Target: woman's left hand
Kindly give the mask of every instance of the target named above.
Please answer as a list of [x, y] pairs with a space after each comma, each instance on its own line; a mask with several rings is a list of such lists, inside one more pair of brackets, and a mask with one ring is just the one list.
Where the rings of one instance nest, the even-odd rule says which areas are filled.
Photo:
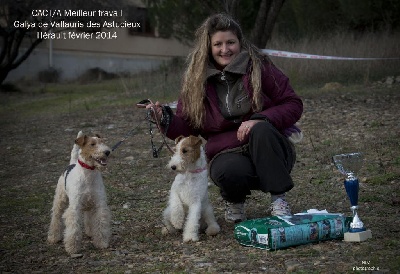
[[252, 127], [257, 123], [262, 121], [260, 120], [249, 120], [241, 123], [240, 127], [238, 129], [237, 133], [237, 137], [239, 141], [243, 141], [250, 132]]

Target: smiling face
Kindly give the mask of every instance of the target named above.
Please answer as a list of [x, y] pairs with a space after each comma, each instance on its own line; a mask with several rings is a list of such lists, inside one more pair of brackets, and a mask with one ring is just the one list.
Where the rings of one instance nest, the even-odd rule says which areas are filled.
[[225, 68], [240, 52], [240, 48], [241, 48], [239, 40], [237, 36], [231, 31], [218, 31], [211, 36], [211, 53], [214, 60], [218, 67], [221, 69]]

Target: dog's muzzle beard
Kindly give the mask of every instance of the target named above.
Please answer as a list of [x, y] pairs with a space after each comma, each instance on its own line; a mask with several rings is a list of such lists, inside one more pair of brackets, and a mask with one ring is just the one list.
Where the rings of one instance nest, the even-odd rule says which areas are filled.
[[107, 156], [105, 157], [95, 157], [91, 156], [92, 159], [101, 166], [103, 166], [103, 167], [107, 165], [107, 161], [109, 154], [110, 156], [110, 151], [106, 150], [108, 151], [106, 151], [103, 153]]
[[185, 172], [186, 168], [185, 162], [182, 162], [178, 164], [170, 164], [169, 166], [172, 170], [176, 172], [181, 173]]
[[102, 166], [106, 166], [107, 164], [107, 158], [94, 158], [92, 157], [93, 160], [97, 163]]

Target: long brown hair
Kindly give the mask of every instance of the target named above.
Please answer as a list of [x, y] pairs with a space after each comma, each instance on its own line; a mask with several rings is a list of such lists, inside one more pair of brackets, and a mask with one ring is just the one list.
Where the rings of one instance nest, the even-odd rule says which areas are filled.
[[211, 41], [211, 36], [219, 31], [230, 31], [236, 35], [241, 45], [241, 50], [248, 50], [252, 64], [251, 71], [251, 83], [253, 90], [253, 109], [257, 111], [261, 110], [262, 105], [261, 86], [261, 63], [262, 55], [257, 47], [248, 41], [243, 35], [240, 25], [227, 14], [217, 14], [207, 18], [195, 32], [195, 44], [194, 48], [189, 55], [187, 59], [187, 68], [183, 80], [183, 85], [181, 93], [181, 98], [184, 114], [188, 119], [191, 125], [196, 128], [201, 128], [204, 120], [205, 112], [204, 101], [205, 95], [207, 66], [210, 59]]

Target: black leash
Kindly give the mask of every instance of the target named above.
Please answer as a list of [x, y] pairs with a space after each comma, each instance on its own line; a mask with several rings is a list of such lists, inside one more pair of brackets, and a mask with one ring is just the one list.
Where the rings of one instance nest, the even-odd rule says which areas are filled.
[[155, 123], [151, 118], [151, 111], [154, 111], [150, 109], [147, 112], [147, 113], [146, 117], [149, 122], [149, 128], [150, 140], [152, 151], [153, 158], [158, 158], [159, 155], [163, 146], [164, 146], [164, 141], [159, 147], [159, 148], [156, 147], [153, 140], [154, 136], [153, 132], [153, 128], [152, 124]]
[[[174, 154], [174, 153], [173, 149], [169, 146], [166, 140], [166, 137], [162, 130], [161, 125], [157, 118], [156, 117], [155, 122], [152, 118], [151, 112], [153, 112], [155, 117], [156, 116], [156, 112], [154, 108], [149, 108], [151, 109], [148, 109], [146, 117], [149, 122], [150, 144], [151, 142], [152, 149], [152, 153], [154, 158], [158, 158], [163, 147], [165, 145], [172, 154]], [[169, 126], [171, 115], [165, 106], [162, 106], [162, 120], [165, 119], [162, 122], [164, 127], [165, 131], [167, 131]], [[157, 148], [154, 143], [153, 138], [154, 138], [153, 129], [153, 125], [151, 124], [156, 124], [157, 127], [160, 133], [162, 138], [162, 142], [160, 146]], [[136, 105], [140, 107], [144, 107], [148, 104], [153, 102], [149, 99], [144, 99]]]
[[[146, 118], [149, 122], [149, 127], [150, 141], [152, 149], [152, 154], [154, 158], [158, 158], [161, 150], [165, 144], [171, 153], [174, 154], [173, 150], [167, 143], [165, 135], [162, 130], [160, 123], [157, 119], [153, 120], [151, 113], [152, 111], [156, 115], [154, 108], [149, 108], [146, 114]], [[131, 130], [119, 141], [112, 147], [112, 152], [116, 149], [128, 138], [136, 134], [136, 130], [139, 125]], [[156, 125], [162, 137], [162, 141], [161, 145], [157, 148], [154, 142], [153, 124], [157, 124]], [[163, 106], [162, 110], [163, 112], [163, 117], [166, 117], [163, 122], [165, 130], [168, 130], [170, 120], [171, 110], [167, 111], [167, 108]], [[137, 106], [141, 107], [145, 107], [147, 104], [152, 103], [150, 99], [146, 99], [139, 102]]]
[[138, 124], [136, 127], [131, 130], [119, 141], [112, 147], [112, 151], [113, 151], [119, 147], [126, 139], [136, 134], [135, 130], [138, 128]]

